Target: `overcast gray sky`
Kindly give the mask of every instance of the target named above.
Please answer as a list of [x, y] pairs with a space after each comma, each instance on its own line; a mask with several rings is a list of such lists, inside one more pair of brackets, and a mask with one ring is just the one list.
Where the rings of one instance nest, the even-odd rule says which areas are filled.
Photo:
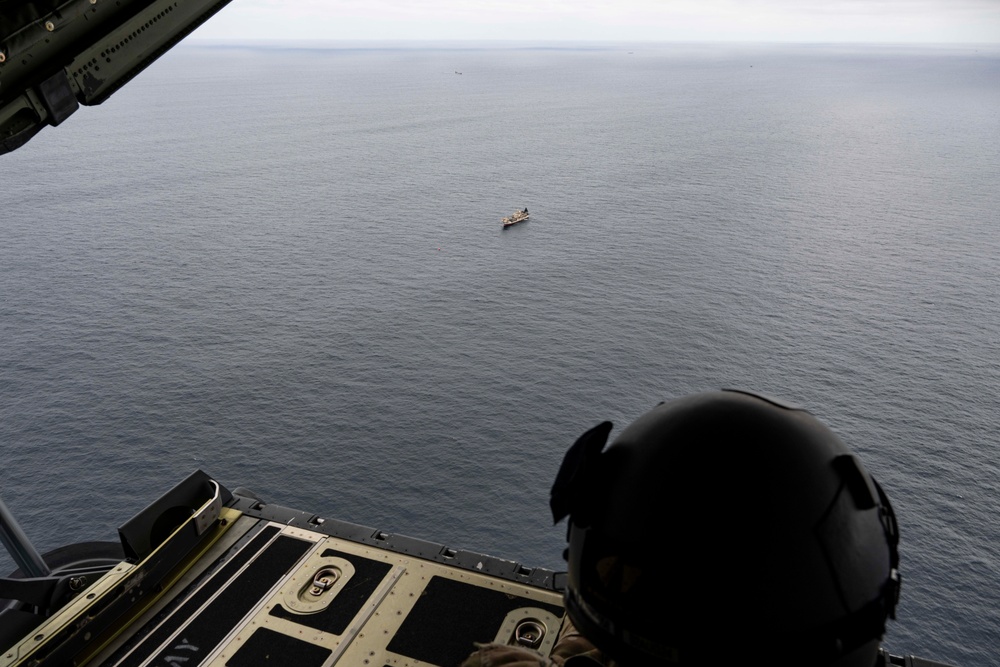
[[196, 33], [199, 39], [221, 40], [300, 39], [315, 40], [396, 40], [671, 41], [1000, 43], [1000, 0], [422, 0], [236, 0]]

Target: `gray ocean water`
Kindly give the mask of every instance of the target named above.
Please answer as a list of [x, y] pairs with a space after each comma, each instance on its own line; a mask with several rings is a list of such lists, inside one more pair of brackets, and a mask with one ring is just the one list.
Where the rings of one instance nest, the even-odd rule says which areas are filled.
[[[902, 526], [903, 599], [884, 643], [892, 650], [974, 667], [997, 664], [1000, 620], [1000, 401], [1000, 53], [995, 48], [891, 47], [608, 46], [571, 48], [217, 48], [185, 45], [168, 54], [99, 109], [84, 109], [0, 162], [0, 493], [41, 550], [83, 539], [116, 539], [116, 527], [196, 467], [272, 502], [558, 570], [565, 528], [551, 526], [547, 492], [566, 448], [585, 430], [607, 418], [619, 429], [663, 399], [722, 386], [754, 389], [804, 405], [849, 442], [890, 495]], [[501, 232], [499, 218], [526, 205], [531, 221]]]

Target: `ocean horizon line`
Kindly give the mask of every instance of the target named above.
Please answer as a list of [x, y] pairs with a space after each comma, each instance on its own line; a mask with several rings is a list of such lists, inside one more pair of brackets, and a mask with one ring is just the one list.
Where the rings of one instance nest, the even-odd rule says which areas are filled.
[[290, 50], [493, 50], [501, 49], [518, 50], [558, 50], [573, 51], [582, 50], [605, 51], [642, 48], [748, 48], [752, 49], [801, 48], [820, 50], [827, 49], [884, 49], [889, 50], [910, 49], [973, 52], [984, 50], [1000, 53], [1000, 42], [975, 43], [959, 42], [889, 42], [833, 41], [829, 42], [705, 40], [680, 41], [676, 40], [653, 41], [599, 40], [517, 40], [513, 39], [479, 40], [330, 39], [318, 40], [314, 39], [198, 38], [194, 36], [180, 46], [188, 48], [244, 48]]

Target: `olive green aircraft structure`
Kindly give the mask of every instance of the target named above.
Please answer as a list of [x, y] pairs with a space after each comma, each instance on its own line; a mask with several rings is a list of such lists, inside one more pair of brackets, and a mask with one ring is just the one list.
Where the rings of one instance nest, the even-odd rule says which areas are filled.
[[46, 126], [58, 126], [82, 106], [99, 105], [130, 80], [227, 4], [230, 0], [100, 0], [40, 1], [0, 0], [0, 155], [23, 145]]

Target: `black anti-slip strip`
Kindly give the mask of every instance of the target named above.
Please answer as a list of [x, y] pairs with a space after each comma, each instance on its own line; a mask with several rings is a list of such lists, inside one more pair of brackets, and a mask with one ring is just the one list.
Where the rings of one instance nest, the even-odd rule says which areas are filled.
[[320, 667], [333, 650], [275, 632], [266, 628], [258, 628], [233, 656], [230, 660], [226, 662], [227, 667], [272, 667], [276, 665], [293, 665], [297, 667]]
[[291, 620], [299, 624], [337, 635], [342, 635], [348, 624], [352, 621], [380, 584], [391, 567], [388, 563], [373, 560], [329, 549], [323, 552], [322, 557], [340, 557], [350, 562], [355, 568], [354, 574], [327, 609], [314, 614], [305, 615], [292, 613], [279, 605], [272, 608], [270, 615]]
[[[263, 530], [193, 595], [178, 608], [170, 618], [140, 643], [118, 666], [123, 667], [138, 667], [172, 634], [190, 620], [189, 624], [170, 646], [159, 653], [153, 664], [172, 664], [169, 658], [178, 657], [188, 658], [183, 663], [185, 667], [197, 667], [205, 657], [261, 599], [268, 590], [312, 547], [312, 543], [282, 535], [264, 549], [264, 545], [280, 530], [272, 525]], [[196, 611], [211, 597], [217, 593], [235, 576], [237, 571], [256, 556], [253, 562], [198, 615], [192, 619]]]
[[198, 667], [205, 658], [284, 575], [295, 565], [305, 552], [313, 546], [312, 542], [282, 535], [273, 542], [226, 588], [163, 650], [158, 655], [152, 664], [176, 664], [179, 657], [189, 658], [183, 667]]
[[437, 665], [458, 665], [474, 650], [474, 642], [492, 642], [509, 612], [525, 607], [541, 608], [561, 617], [563, 611], [561, 607], [442, 577], [433, 576], [420, 597], [387, 647], [389, 651], [414, 659]]
[[[134, 652], [127, 646], [116, 654], [109, 663], [121, 667], [137, 667], [174, 632], [193, 615], [195, 611], [220, 589], [252, 558], [279, 532], [279, 527], [269, 526], [263, 529], [245, 546], [224, 565], [196, 592], [177, 609], [175, 613], [137, 644]], [[132, 652], [118, 663], [114, 662], [125, 651]]]

